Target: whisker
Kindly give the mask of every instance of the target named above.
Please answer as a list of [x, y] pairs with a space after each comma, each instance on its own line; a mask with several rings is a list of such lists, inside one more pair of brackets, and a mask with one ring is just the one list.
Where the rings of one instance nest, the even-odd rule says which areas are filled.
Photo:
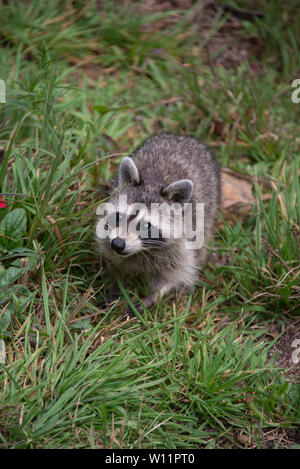
[[169, 244], [165, 242], [160, 240], [150, 239], [144, 239], [146, 240], [142, 240], [142, 244], [148, 246], [165, 246]]
[[143, 259], [148, 267], [149, 268], [151, 264], [150, 261], [150, 260], [145, 252], [145, 250], [148, 254], [149, 250], [142, 247], [139, 251], [139, 252], [143, 257]]

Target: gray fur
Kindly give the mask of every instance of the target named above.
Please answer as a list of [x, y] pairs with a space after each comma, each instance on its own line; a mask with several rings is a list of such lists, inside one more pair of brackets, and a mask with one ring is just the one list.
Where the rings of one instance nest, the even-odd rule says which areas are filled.
[[130, 273], [143, 276], [150, 288], [150, 296], [143, 301], [146, 306], [150, 306], [169, 291], [186, 286], [193, 286], [196, 281], [200, 269], [205, 265], [207, 257], [207, 245], [210, 240], [220, 198], [220, 180], [219, 167], [210, 149], [202, 142], [192, 137], [169, 134], [160, 134], [149, 138], [128, 158], [123, 159], [120, 166], [119, 175], [119, 182], [120, 186], [116, 193], [116, 187], [110, 202], [116, 203], [120, 194], [127, 195], [128, 204], [139, 202], [149, 207], [151, 203], [169, 202], [173, 197], [182, 203], [188, 201], [193, 204], [193, 208], [198, 201], [204, 203], [205, 226], [204, 230], [205, 242], [203, 247], [197, 250], [185, 249], [185, 239], [169, 239], [160, 247], [136, 253], [127, 257], [120, 256], [111, 249], [109, 239], [98, 240], [100, 252], [107, 260], [109, 269], [113, 274], [125, 277]]

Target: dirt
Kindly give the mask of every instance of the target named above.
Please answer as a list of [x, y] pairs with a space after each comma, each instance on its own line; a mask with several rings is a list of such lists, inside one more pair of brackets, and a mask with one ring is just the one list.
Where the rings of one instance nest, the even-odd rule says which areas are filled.
[[[243, 10], [232, 8], [227, 8], [226, 2], [221, 5], [215, 1], [211, 0], [204, 0], [200, 1], [190, 0], [147, 0], [141, 3], [134, 1], [127, 1], [129, 7], [137, 8], [144, 14], [173, 10], [175, 16], [158, 20], [155, 26], [153, 32], [157, 32], [161, 29], [165, 29], [180, 18], [180, 10], [191, 10], [188, 18], [187, 37], [191, 34], [194, 36], [194, 44], [199, 46], [199, 54], [202, 58], [205, 64], [213, 62], [214, 65], [221, 65], [227, 68], [233, 68], [246, 61], [251, 63], [251, 68], [254, 73], [260, 73], [259, 60], [263, 46], [256, 37], [251, 36], [243, 27], [243, 20], [254, 21], [256, 17], [260, 17], [261, 12], [256, 10]], [[222, 23], [221, 27], [216, 27], [218, 22]]]
[[[235, 68], [243, 62], [249, 62], [253, 72], [258, 74], [260, 71], [258, 60], [259, 61], [261, 55], [262, 45], [257, 38], [252, 36], [246, 32], [243, 26], [243, 21], [236, 12], [227, 11], [223, 9], [213, 1], [204, 2], [204, 4], [200, 19], [200, 33], [207, 41], [205, 49], [206, 57], [204, 55], [204, 62], [207, 63], [213, 62], [214, 65], [221, 65], [227, 68]], [[212, 35], [211, 33], [217, 21], [223, 21], [223, 24]]]

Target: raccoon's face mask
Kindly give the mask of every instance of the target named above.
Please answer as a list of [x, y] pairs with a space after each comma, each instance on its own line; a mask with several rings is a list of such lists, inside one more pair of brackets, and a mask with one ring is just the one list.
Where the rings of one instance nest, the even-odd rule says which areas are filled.
[[125, 208], [123, 207], [117, 209], [118, 211], [111, 212], [104, 227], [107, 233], [107, 240], [110, 244], [110, 248], [118, 255], [125, 257], [130, 256], [149, 249], [152, 247], [159, 247], [164, 244], [165, 244], [160, 230], [158, 226], [151, 223], [149, 215], [146, 210], [136, 208], [140, 204], [133, 204]]
[[[109, 215], [104, 226], [106, 232], [105, 236], [113, 252], [120, 256], [130, 256], [142, 251], [146, 251], [154, 248], [158, 249], [167, 246], [171, 239], [182, 237], [182, 214], [184, 204], [188, 203], [191, 197], [193, 189], [193, 184], [191, 180], [187, 179], [181, 179], [170, 184], [165, 187], [158, 188], [159, 195], [165, 200], [160, 205], [158, 211], [153, 210], [153, 205], [158, 205], [154, 199], [150, 210], [144, 205], [140, 203], [127, 204], [126, 190], [119, 198], [115, 205], [110, 205], [109, 211]], [[119, 185], [131, 184], [140, 185], [140, 189], [142, 190], [143, 183], [136, 165], [132, 158], [127, 157], [122, 160], [119, 171]], [[179, 236], [175, 235], [175, 229], [179, 230]], [[98, 234], [100, 234], [100, 221], [99, 226]], [[125, 198], [124, 202], [120, 201], [123, 197]], [[173, 211], [170, 216], [170, 207]], [[160, 208], [164, 205], [163, 209]]]

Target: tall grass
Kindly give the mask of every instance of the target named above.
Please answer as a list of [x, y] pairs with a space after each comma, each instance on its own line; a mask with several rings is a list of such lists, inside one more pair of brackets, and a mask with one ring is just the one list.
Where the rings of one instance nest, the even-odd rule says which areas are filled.
[[[245, 41], [253, 36], [263, 44], [259, 76], [250, 61], [230, 70], [207, 59], [207, 37], [198, 4], [187, 11], [175, 10], [149, 14], [139, 11], [133, 15], [130, 6], [117, 8], [110, 2], [77, 2], [73, 5], [55, 0], [46, 6], [41, 2], [10, 2], [0, 7], [0, 72], [7, 85], [7, 104], [0, 107], [0, 143], [7, 149], [0, 167], [0, 192], [20, 195], [6, 197], [7, 207], [0, 211], [0, 336], [6, 343], [6, 362], [0, 365], [0, 445], [5, 448], [144, 448], [293, 447], [292, 431], [299, 423], [299, 385], [291, 383], [266, 357], [271, 344], [268, 328], [273, 324], [283, 323], [299, 315], [299, 237], [300, 215], [298, 113], [291, 100], [288, 77], [296, 73], [299, 56], [297, 26], [300, 16], [290, 3], [286, 20], [282, 7], [272, 2], [261, 2], [265, 18], [241, 23], [241, 33]], [[164, 130], [191, 134], [210, 143], [221, 165], [270, 180], [267, 194], [257, 185], [255, 192], [257, 202], [246, 221], [222, 224], [212, 248], [222, 261], [211, 260], [192, 297], [172, 296], [134, 320], [122, 320], [122, 310], [131, 293], [124, 289], [120, 300], [104, 311], [97, 306], [112, 282], [96, 252], [93, 237], [96, 205], [107, 196], [108, 182], [120, 159], [147, 136]], [[212, 40], [227, 19], [217, 13], [209, 31]]]

